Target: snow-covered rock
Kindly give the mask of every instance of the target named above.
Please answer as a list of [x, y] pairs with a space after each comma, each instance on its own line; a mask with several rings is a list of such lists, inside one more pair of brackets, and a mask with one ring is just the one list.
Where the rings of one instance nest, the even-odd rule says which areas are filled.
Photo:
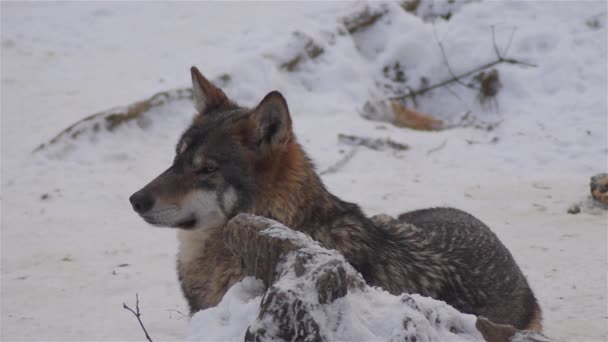
[[[372, 340], [403, 341], [484, 341], [475, 327], [476, 317], [461, 313], [445, 303], [417, 295], [394, 296], [380, 289], [367, 286], [361, 276], [337, 251], [325, 249], [305, 234], [292, 230], [273, 220], [241, 213], [227, 224], [225, 235], [226, 244], [241, 258], [245, 274], [259, 278], [268, 288], [263, 296], [259, 296], [259, 287], [252, 291], [253, 278], [246, 278], [227, 293], [217, 308], [201, 311], [192, 318], [190, 340], [232, 340], [261, 341], [277, 340], [281, 341], [368, 341]], [[220, 323], [217, 319], [211, 319], [208, 310], [224, 318]], [[253, 310], [254, 304], [259, 304], [259, 310]], [[234, 305], [236, 300], [243, 305]], [[234, 334], [226, 335], [230, 330]]]
[[[245, 274], [249, 276], [229, 290], [217, 307], [199, 312], [192, 318], [190, 340], [303, 341], [414, 341], [422, 342], [441, 341], [482, 341], [489, 336], [491, 342], [506, 342], [517, 335], [518, 341], [550, 341], [541, 334], [518, 331], [510, 326], [500, 326], [483, 319], [478, 322], [475, 316], [461, 313], [444, 302], [414, 294], [392, 295], [380, 288], [367, 286], [362, 277], [344, 258], [338, 251], [326, 249], [307, 235], [293, 230], [275, 221], [265, 218], [241, 213], [229, 222], [224, 235], [226, 244], [240, 259]], [[476, 323], [482, 328], [483, 335], [477, 330]], [[261, 296], [260, 291], [265, 288], [266, 292]]]

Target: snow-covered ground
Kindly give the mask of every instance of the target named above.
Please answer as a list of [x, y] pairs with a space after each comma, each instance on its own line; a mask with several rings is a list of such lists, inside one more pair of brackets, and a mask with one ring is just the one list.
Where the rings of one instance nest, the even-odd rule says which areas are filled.
[[[138, 292], [144, 322], [155, 340], [185, 339], [189, 320], [178, 313], [187, 311], [174, 273], [175, 230], [150, 228], [133, 213], [126, 198], [170, 164], [175, 142], [193, 111], [186, 102], [175, 103], [166, 113], [157, 113], [150, 129], [142, 130], [133, 124], [96, 135], [94, 143], [83, 137], [76, 149], [51, 160], [45, 153], [31, 154], [31, 150], [86, 115], [145, 98], [158, 91], [189, 85], [189, 66], [196, 65], [212, 79], [227, 72], [231, 77], [224, 90], [244, 105], [255, 105], [269, 90], [278, 89], [287, 97], [298, 137], [322, 171], [332, 164], [350, 147], [337, 144], [338, 133], [386, 138], [411, 145], [410, 151], [380, 152], [359, 148], [353, 159], [337, 172], [323, 176], [328, 187], [341, 198], [359, 203], [368, 214], [401, 212], [421, 207], [447, 205], [471, 212], [492, 227], [525, 271], [544, 311], [546, 334], [561, 340], [600, 341], [608, 339], [607, 287], [607, 214], [583, 208], [581, 215], [566, 214], [568, 207], [587, 198], [589, 177], [608, 168], [606, 2], [504, 2], [488, 1], [464, 5], [447, 21], [437, 19], [434, 25], [388, 4], [389, 13], [368, 30], [350, 35], [339, 35], [339, 19], [364, 5], [344, 2], [318, 3], [41, 3], [1, 2], [2, 67], [1, 72], [1, 268], [1, 340], [132, 340], [144, 337], [131, 314], [122, 308], [123, 301], [132, 305]], [[538, 65], [537, 69], [508, 64], [497, 66], [503, 86], [498, 95], [497, 106], [480, 107], [471, 91], [452, 86], [458, 97], [444, 90], [419, 100], [419, 109], [450, 121], [470, 110], [477, 118], [500, 123], [493, 131], [463, 127], [430, 134], [363, 119], [360, 114], [366, 100], [381, 98], [382, 68], [399, 61], [410, 81], [425, 76], [433, 82], [450, 77], [436, 40], [441, 40], [455, 74], [494, 59], [490, 26], [495, 26], [497, 45], [506, 47], [512, 28], [517, 28], [508, 55]], [[313, 60], [304, 60], [292, 73], [280, 68], [306, 41], [307, 36], [325, 51]]]

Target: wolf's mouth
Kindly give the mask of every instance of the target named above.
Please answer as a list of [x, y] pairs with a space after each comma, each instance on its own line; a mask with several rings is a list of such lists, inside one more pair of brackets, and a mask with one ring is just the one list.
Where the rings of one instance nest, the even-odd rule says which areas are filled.
[[176, 224], [176, 227], [183, 229], [190, 229], [194, 228], [197, 222], [196, 218], [192, 218], [187, 220], [179, 222], [180, 223]]
[[142, 215], [142, 218], [148, 223], [155, 226], [168, 227], [172, 227], [184, 229], [191, 229], [195, 227], [198, 221], [195, 217], [191, 217], [187, 219], [180, 221], [176, 223], [162, 222], [161, 220], [160, 222], [152, 218], [148, 217]]
[[162, 225], [160, 224], [151, 218], [141, 215], [140, 215], [143, 219], [143, 220], [149, 224], [157, 226]]

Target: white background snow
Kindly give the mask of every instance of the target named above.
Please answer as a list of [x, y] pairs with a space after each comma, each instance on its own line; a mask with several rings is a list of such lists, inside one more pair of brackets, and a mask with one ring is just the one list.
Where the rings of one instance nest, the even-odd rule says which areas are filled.
[[[143, 320], [155, 340], [183, 340], [188, 333], [188, 319], [174, 311], [187, 312], [174, 271], [176, 247], [175, 231], [149, 227], [133, 213], [126, 198], [169, 165], [175, 143], [193, 111], [188, 104], [179, 104], [166, 125], [155, 125], [145, 132], [132, 125], [99, 136], [98, 143], [83, 143], [76, 151], [54, 160], [30, 151], [66, 127], [89, 114], [145, 98], [158, 91], [189, 85], [189, 66], [196, 65], [211, 78], [227, 72], [233, 77], [225, 92], [244, 105], [253, 105], [271, 90], [278, 89], [287, 97], [298, 137], [321, 171], [336, 162], [348, 148], [337, 143], [337, 133], [385, 137], [411, 145], [411, 150], [397, 153], [361, 149], [344, 168], [323, 178], [328, 188], [343, 199], [356, 202], [369, 214], [386, 213], [394, 215], [417, 208], [444, 205], [466, 210], [488, 224], [508, 247], [528, 277], [544, 311], [545, 333], [554, 338], [573, 341], [602, 341], [607, 339], [606, 256], [607, 215], [586, 210], [576, 216], [565, 213], [568, 207], [587, 198], [589, 177], [607, 169], [607, 46], [605, 2], [490, 1], [465, 5], [448, 21], [436, 20], [434, 28], [445, 46], [452, 68], [460, 72], [494, 58], [489, 26], [495, 25], [499, 43], [505, 44], [513, 27], [517, 28], [509, 55], [538, 64], [539, 68], [499, 65], [503, 85], [496, 110], [481, 111], [465, 93], [461, 94], [478, 115], [503, 120], [493, 132], [464, 127], [436, 133], [419, 132], [361, 119], [359, 112], [366, 99], [379, 95], [374, 86], [384, 62], [401, 55], [412, 75], [426, 75], [436, 81], [448, 76], [433, 34], [433, 25], [411, 15], [392, 15], [364, 34], [337, 38], [316, 61], [307, 61], [297, 73], [287, 73], [277, 67], [288, 58], [296, 30], [327, 43], [327, 32], [335, 32], [338, 19], [362, 5], [344, 2], [316, 3], [41, 3], [2, 2], [1, 135], [2, 162], [1, 185], [1, 340], [132, 340], [144, 338], [133, 316], [121, 307], [123, 302], [134, 304], [135, 293], [139, 293]], [[422, 110], [441, 117], [460, 116], [463, 104], [448, 92], [424, 101]], [[497, 137], [497, 144], [470, 144], [466, 141], [488, 142]], [[445, 141], [445, 148], [427, 153]]]

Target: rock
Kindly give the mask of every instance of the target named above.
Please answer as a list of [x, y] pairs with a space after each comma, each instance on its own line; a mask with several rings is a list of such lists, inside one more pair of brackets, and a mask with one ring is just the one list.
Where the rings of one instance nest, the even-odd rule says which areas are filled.
[[336, 299], [345, 295], [348, 288], [361, 288], [364, 284], [363, 279], [338, 251], [323, 248], [319, 243], [303, 233], [292, 230], [273, 220], [247, 214], [240, 214], [228, 222], [224, 235], [226, 244], [240, 259], [245, 275], [252, 276], [262, 280], [269, 287], [287, 273], [293, 272], [296, 278], [308, 281], [314, 281], [315, 289], [324, 293], [320, 302], [329, 303]]
[[580, 206], [576, 204], [575, 204], [568, 208], [568, 214], [579, 214], [581, 211]]
[[[336, 251], [325, 249], [306, 235], [283, 226], [279, 223], [271, 220], [246, 214], [241, 214], [230, 220], [226, 227], [224, 238], [227, 245], [240, 259], [245, 275], [254, 276], [262, 280], [269, 288], [262, 301], [258, 318], [248, 329], [245, 337], [245, 341], [260, 341], [272, 339], [306, 341], [321, 341], [325, 339], [312, 313], [317, 305], [330, 304], [346, 295], [349, 289], [361, 289], [364, 285], [363, 279], [345, 259]], [[280, 278], [290, 279], [288, 288], [276, 284]], [[305, 300], [309, 297], [303, 294], [311, 292], [317, 294], [316, 300]], [[271, 321], [272, 329], [267, 325]]]
[[[293, 292], [285, 291], [275, 287], [271, 287], [265, 295], [260, 308], [260, 313], [257, 320], [247, 330], [245, 336], [245, 341], [266, 341], [270, 340], [289, 341], [324, 341], [321, 335], [320, 327], [316, 321], [311, 315], [311, 308], [306, 305], [301, 299], [297, 298]], [[265, 322], [271, 322], [270, 326]]]
[[[483, 318], [461, 313], [444, 302], [414, 294], [393, 295], [379, 288], [366, 285], [362, 277], [345, 259], [338, 251], [325, 249], [309, 236], [291, 229], [273, 220], [241, 213], [227, 223], [224, 234], [224, 240], [229, 249], [240, 259], [245, 275], [257, 277], [262, 280], [267, 290], [261, 300], [258, 315], [247, 328], [244, 341], [323, 341], [346, 340], [427, 341], [431, 342], [454, 341], [478, 341], [503, 342], [551, 342], [544, 335], [530, 331], [519, 331], [511, 326], [497, 325]], [[234, 298], [226, 300], [232, 303]], [[222, 324], [231, 324], [222, 320]]]
[[601, 173], [594, 176], [590, 178], [590, 189], [592, 197], [597, 201], [604, 204], [608, 204], [608, 173]]

